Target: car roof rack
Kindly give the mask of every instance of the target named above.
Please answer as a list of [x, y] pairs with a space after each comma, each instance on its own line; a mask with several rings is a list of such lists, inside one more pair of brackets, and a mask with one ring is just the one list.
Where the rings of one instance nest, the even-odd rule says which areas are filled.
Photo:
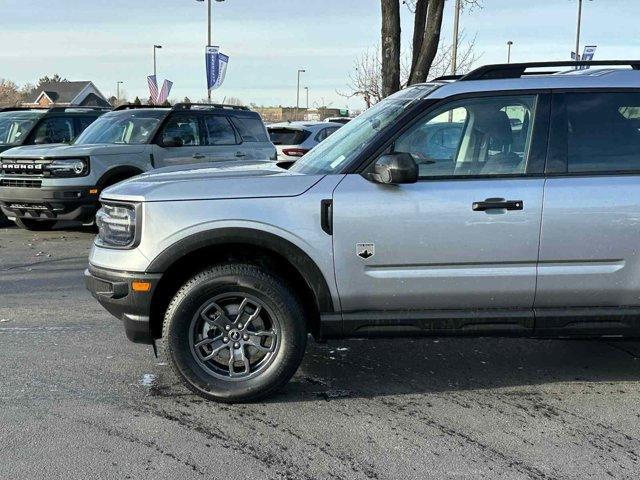
[[76, 110], [97, 111], [108, 111], [112, 110], [112, 107], [88, 106], [55, 106], [48, 109], [49, 112], [63, 112], [69, 110]]
[[123, 104], [118, 106], [113, 109], [113, 111], [119, 111], [133, 109], [144, 109], [161, 108], [168, 109], [171, 107], [160, 105], [144, 105], [142, 104], [140, 105], [129, 103], [125, 104]]
[[526, 72], [527, 69], [534, 68], [559, 67], [582, 66], [629, 66], [634, 70], [640, 70], [640, 60], [611, 60], [581, 61], [569, 60], [567, 61], [554, 61], [538, 62], [516, 63], [485, 65], [474, 70], [461, 77], [459, 81], [499, 79], [508, 79], [519, 78], [525, 75], [539, 75], [557, 73], [559, 71], [533, 72]]
[[176, 103], [172, 108], [175, 110], [188, 110], [193, 108], [191, 107], [197, 107], [197, 109], [221, 109], [242, 110], [246, 111], [250, 110], [249, 107], [244, 106], [224, 104], [206, 103]]
[[45, 111], [49, 109], [46, 107], [31, 107], [15, 106], [13, 107], [0, 107], [0, 112], [22, 111], [37, 110], [41, 110]]
[[443, 75], [429, 80], [429, 82], [444, 81], [457, 80], [461, 79], [464, 75]]

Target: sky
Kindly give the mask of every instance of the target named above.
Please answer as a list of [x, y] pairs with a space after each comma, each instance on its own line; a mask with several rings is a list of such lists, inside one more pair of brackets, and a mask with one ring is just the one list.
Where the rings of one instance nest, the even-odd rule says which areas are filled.
[[[149, 97], [145, 77], [153, 72], [153, 44], [160, 44], [164, 48], [158, 51], [158, 76], [160, 81], [167, 78], [175, 82], [170, 98], [198, 100], [206, 97], [204, 50], [206, 42], [206, 3], [188, 0], [0, 0], [0, 76], [22, 84], [57, 73], [71, 80], [92, 80], [107, 97], [116, 94], [116, 81], [124, 81], [122, 88], [129, 99]], [[345, 98], [337, 93], [347, 91], [348, 77], [358, 56], [379, 44], [380, 28], [380, 0], [227, 0], [213, 3], [213, 40], [230, 58], [225, 84], [213, 94], [216, 102], [232, 96], [257, 105], [296, 105], [297, 69], [306, 69], [301, 78], [301, 107], [305, 103], [303, 86], [308, 86], [310, 106], [320, 105], [356, 109], [363, 105], [359, 98]], [[506, 61], [506, 41], [513, 40], [512, 61], [567, 60], [575, 44], [576, 0], [480, 0], [483, 6], [463, 13], [460, 24], [467, 38], [475, 38], [476, 65]], [[640, 0], [584, 0], [581, 44], [599, 45], [595, 59], [640, 58], [640, 38], [637, 34], [637, 24], [640, 17]], [[443, 43], [451, 43], [454, 1], [447, 0], [442, 35]], [[402, 11], [403, 46], [409, 45], [412, 32], [412, 15], [404, 5]]]

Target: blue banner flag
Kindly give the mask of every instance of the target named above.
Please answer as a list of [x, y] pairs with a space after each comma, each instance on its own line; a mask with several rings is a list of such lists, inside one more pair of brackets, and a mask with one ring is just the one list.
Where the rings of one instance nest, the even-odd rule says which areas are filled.
[[227, 67], [229, 60], [228, 56], [220, 52], [219, 47], [211, 46], [206, 48], [206, 57], [207, 89], [212, 90], [219, 88], [225, 79]]
[[[593, 59], [597, 46], [585, 46], [583, 52], [581, 59], [587, 61], [589, 61], [594, 60]], [[589, 65], [587, 65], [580, 67], [583, 69], [589, 69]]]

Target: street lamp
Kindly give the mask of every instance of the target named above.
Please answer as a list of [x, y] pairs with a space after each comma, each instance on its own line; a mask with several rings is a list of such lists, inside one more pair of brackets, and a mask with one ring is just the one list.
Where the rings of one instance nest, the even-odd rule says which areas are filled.
[[153, 48], [153, 53], [154, 77], [157, 75], [157, 70], [156, 51], [158, 49], [162, 49], [162, 46], [160, 45], [154, 45]]
[[296, 120], [298, 120], [299, 114], [299, 109], [300, 79], [300, 74], [302, 73], [306, 73], [306, 69], [298, 69], [297, 72], [297, 91], [296, 112]]
[[117, 90], [116, 101], [119, 102], [120, 98], [120, 85], [124, 83], [123, 81], [117, 81]]
[[[208, 47], [212, 46], [212, 5], [211, 0], [207, 0], [207, 5], [208, 3], [207, 10], [208, 21], [207, 28], [207, 45]], [[211, 101], [211, 92], [207, 87], [207, 93], [209, 104]], [[206, 0], [195, 0], [199, 2], [203, 2]], [[218, 2], [222, 2], [226, 0], [216, 0]]]
[[513, 41], [509, 40], [510, 41], [507, 41], [508, 50], [507, 63], [510, 63], [511, 57], [511, 48], [513, 44]]
[[581, 24], [582, 8], [582, 4], [583, 0], [577, 0], [577, 20], [576, 31], [575, 54], [575, 61], [580, 61], [579, 52], [580, 40]]

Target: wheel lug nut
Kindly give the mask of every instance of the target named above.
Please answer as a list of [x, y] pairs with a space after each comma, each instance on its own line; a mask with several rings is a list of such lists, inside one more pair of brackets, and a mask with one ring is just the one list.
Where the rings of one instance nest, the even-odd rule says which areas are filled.
[[226, 331], [229, 331], [231, 329], [230, 325], [226, 325], [225, 328]]
[[243, 328], [243, 324], [241, 323], [239, 323], [238, 326], [239, 329], [242, 329]]
[[223, 340], [224, 343], [228, 343], [229, 341], [230, 340], [226, 337], [224, 337]]
[[238, 349], [239, 347], [240, 349], [240, 343], [236, 342], [235, 344], [234, 342], [234, 348]]
[[245, 340], [245, 341], [249, 340], [249, 335], [245, 334], [243, 336], [243, 340]]

